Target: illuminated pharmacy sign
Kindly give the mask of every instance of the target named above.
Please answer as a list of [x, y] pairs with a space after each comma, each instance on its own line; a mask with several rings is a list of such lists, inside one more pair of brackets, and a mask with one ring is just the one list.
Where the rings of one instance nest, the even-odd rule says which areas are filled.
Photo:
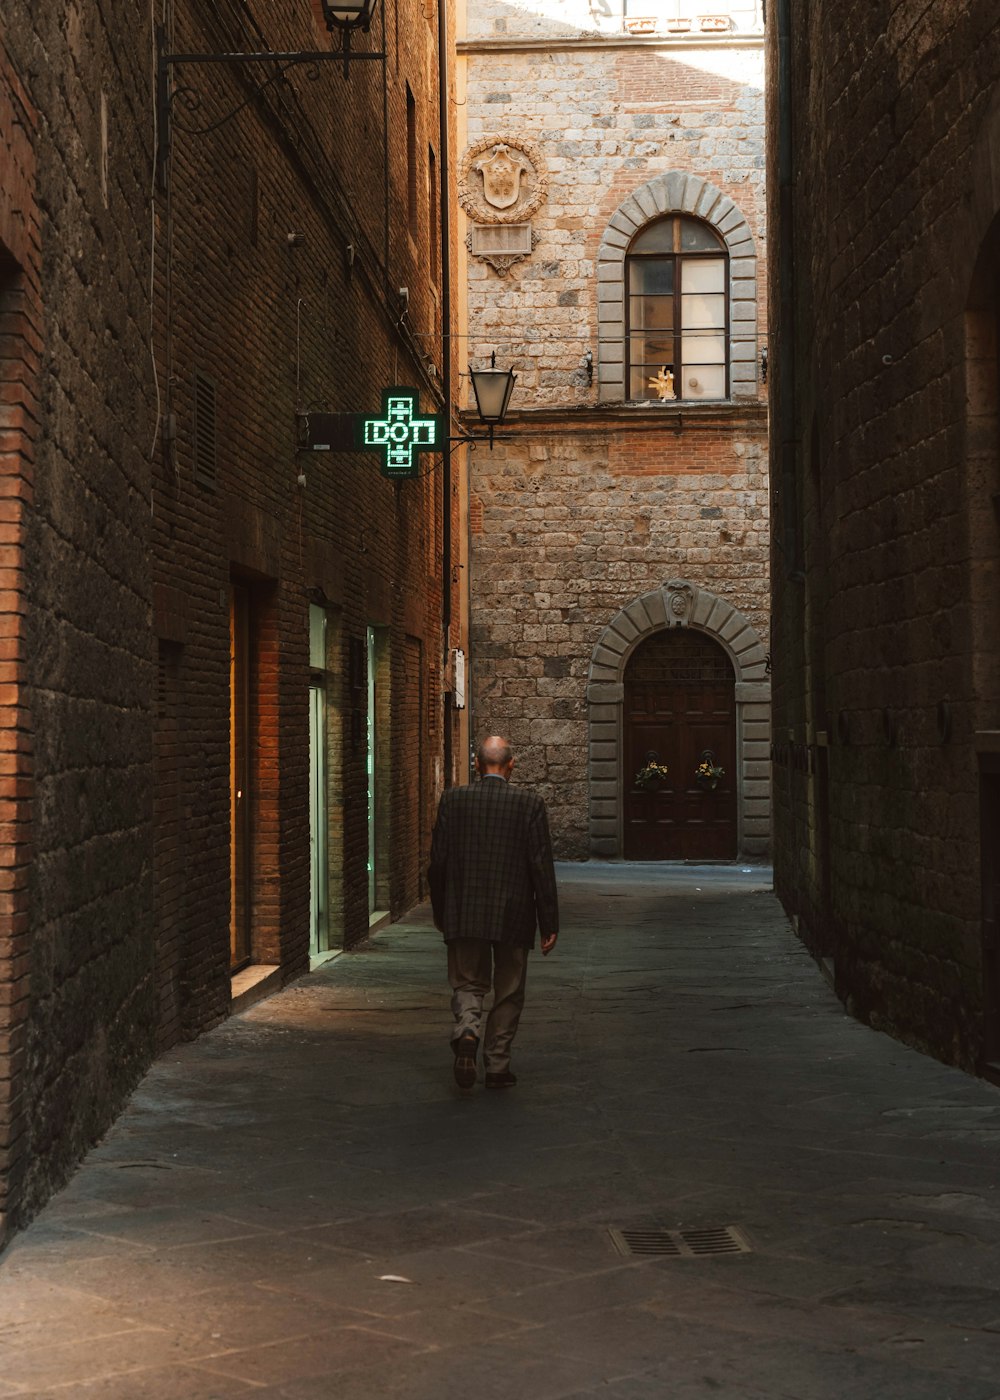
[[394, 387], [383, 392], [383, 411], [380, 417], [357, 415], [357, 447], [378, 452], [382, 455], [380, 470], [384, 476], [397, 479], [413, 477], [419, 474], [418, 453], [442, 450], [443, 430], [439, 415], [420, 416], [418, 390], [408, 387]]

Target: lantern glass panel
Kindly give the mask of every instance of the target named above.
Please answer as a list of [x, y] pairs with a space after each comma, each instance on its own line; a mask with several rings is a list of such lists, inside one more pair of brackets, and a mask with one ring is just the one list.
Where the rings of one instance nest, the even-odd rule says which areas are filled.
[[351, 26], [369, 21], [373, 6], [370, 0], [323, 0], [324, 18], [328, 26], [335, 24], [343, 26]]
[[498, 423], [502, 421], [512, 392], [515, 377], [511, 371], [490, 369], [476, 371], [470, 370], [479, 415], [484, 423]]

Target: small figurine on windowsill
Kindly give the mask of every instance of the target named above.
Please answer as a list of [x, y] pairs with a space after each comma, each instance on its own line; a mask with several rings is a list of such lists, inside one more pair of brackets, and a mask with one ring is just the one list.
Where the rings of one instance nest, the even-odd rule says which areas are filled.
[[656, 390], [657, 397], [662, 401], [675, 399], [674, 384], [674, 373], [664, 365], [655, 377], [651, 378], [647, 381], [649, 387]]

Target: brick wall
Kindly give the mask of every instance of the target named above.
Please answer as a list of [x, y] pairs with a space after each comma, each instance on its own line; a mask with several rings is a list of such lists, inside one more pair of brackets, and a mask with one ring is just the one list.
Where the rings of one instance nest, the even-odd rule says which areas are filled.
[[[833, 959], [838, 988], [850, 1007], [873, 1024], [969, 1068], [983, 1060], [985, 968], [982, 916], [981, 860], [980, 798], [992, 731], [1000, 725], [1000, 691], [984, 654], [996, 652], [996, 524], [986, 500], [996, 489], [995, 223], [998, 215], [996, 86], [1000, 68], [1000, 40], [992, 4], [891, 6], [884, 12], [821, 2], [792, 15], [791, 166], [780, 165], [778, 65], [771, 67], [772, 150], [771, 248], [789, 299], [772, 307], [775, 424], [775, 526], [776, 886], [812, 949]], [[988, 335], [972, 346], [977, 314]]]
[[29, 706], [25, 622], [27, 588], [24, 573], [25, 516], [31, 505], [38, 426], [38, 403], [41, 336], [38, 291], [38, 212], [35, 200], [35, 165], [31, 143], [36, 115], [4, 52], [0, 47], [0, 151], [4, 176], [0, 185], [0, 533], [5, 578], [0, 604], [0, 683], [4, 700], [0, 744], [0, 805], [3, 841], [0, 851], [0, 1242], [4, 1238], [27, 1171], [25, 1148], [28, 1118], [24, 1077], [28, 1028], [28, 991], [30, 968], [28, 870], [31, 852], [34, 776], [32, 720]]
[[[19, 389], [4, 395], [3, 521], [7, 533], [4, 607], [5, 665], [3, 911], [0, 946], [13, 954], [0, 1003], [0, 1061], [6, 1068], [0, 1172], [5, 1188], [8, 1230], [30, 1214], [122, 1103], [151, 1054], [154, 1002], [150, 857], [150, 710], [153, 674], [149, 628], [149, 445], [151, 430], [148, 344], [148, 145], [136, 128], [137, 113], [148, 110], [144, 52], [95, 13], [43, 13], [16, 3], [8, 7], [0, 66], [0, 139], [6, 146], [0, 172], [0, 244], [3, 250], [3, 366]], [[113, 158], [105, 165], [102, 149], [102, 100]]]
[[[433, 225], [427, 148], [439, 151], [436, 7], [404, 2], [355, 46], [386, 49], [387, 61], [354, 64], [348, 84], [336, 62], [262, 85], [262, 69], [177, 68], [166, 181], [153, 192], [153, 80], [149, 18], [126, 6], [46, 11], [15, 1], [0, 56], [0, 619], [0, 806], [0, 1232], [26, 1220], [108, 1123], [156, 1052], [226, 1016], [230, 1007], [230, 592], [237, 585], [249, 597], [250, 957], [291, 977], [309, 967], [309, 602], [323, 604], [330, 618], [327, 663], [332, 946], [352, 945], [368, 934], [364, 638], [370, 624], [386, 635], [387, 708], [381, 719], [389, 778], [382, 815], [388, 906], [396, 917], [419, 897], [427, 838], [442, 774], [441, 459], [425, 458], [422, 479], [390, 484], [368, 454], [299, 452], [299, 413], [377, 409], [389, 383], [418, 384], [426, 408], [440, 401], [441, 303], [427, 244]], [[333, 48], [314, 7], [296, 1], [179, 3], [170, 7], [168, 49], [201, 52]], [[406, 85], [414, 96], [417, 168], [407, 170]]]
[[[432, 669], [441, 663], [439, 546], [440, 462], [426, 458], [423, 478], [394, 485], [381, 477], [371, 455], [296, 453], [296, 411], [374, 411], [389, 383], [416, 383], [428, 408], [439, 390], [429, 363], [441, 364], [439, 295], [425, 244], [432, 230], [427, 151], [437, 145], [436, 12], [416, 4], [381, 19], [356, 48], [387, 46], [389, 168], [383, 176], [382, 64], [357, 63], [346, 84], [337, 64], [322, 65], [315, 83], [299, 72], [206, 139], [188, 135], [180, 108], [174, 127], [170, 188], [160, 203], [170, 260], [160, 356], [177, 424], [176, 454], [162, 463], [157, 500], [157, 568], [160, 584], [198, 598], [198, 628], [188, 623], [181, 666], [188, 679], [188, 766], [181, 776], [199, 825], [188, 832], [191, 870], [187, 906], [188, 1016], [193, 1029], [225, 1011], [228, 990], [229, 851], [228, 846], [228, 586], [235, 577], [252, 588], [254, 759], [251, 842], [255, 875], [252, 957], [296, 973], [305, 967], [308, 950], [308, 603], [327, 607], [332, 641], [326, 678], [329, 736], [332, 946], [357, 942], [368, 929], [365, 688], [352, 688], [350, 660], [374, 625], [384, 639], [385, 672], [379, 683], [381, 771], [413, 749], [409, 687], [414, 639]], [[381, 772], [377, 802], [382, 899], [397, 915], [421, 893], [419, 851], [435, 797], [435, 743], [427, 719], [418, 739], [414, 794], [395, 774]], [[178, 49], [249, 47], [258, 23], [270, 47], [291, 49], [333, 46], [318, 17], [287, 1], [263, 8], [228, 4], [209, 17], [197, 6], [178, 6], [174, 41]], [[199, 369], [216, 383], [217, 478], [211, 490], [194, 482], [192, 376]], [[178, 81], [201, 83], [200, 126], [223, 117], [246, 88], [245, 74], [222, 74], [209, 83], [189, 73]], [[406, 86], [414, 96], [416, 169], [407, 170]]]

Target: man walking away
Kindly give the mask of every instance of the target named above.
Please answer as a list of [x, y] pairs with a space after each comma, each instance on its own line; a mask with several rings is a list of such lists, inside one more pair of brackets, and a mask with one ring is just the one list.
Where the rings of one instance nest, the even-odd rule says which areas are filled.
[[511, 1046], [524, 1003], [527, 958], [539, 926], [543, 956], [555, 947], [558, 931], [558, 901], [547, 815], [543, 800], [535, 793], [509, 786], [515, 759], [507, 739], [491, 735], [480, 744], [476, 755], [477, 783], [443, 792], [433, 833], [429, 879], [435, 923], [445, 937], [455, 1025], [452, 1036], [455, 1081], [465, 1090], [475, 1085], [484, 998], [492, 986], [495, 999], [485, 1027], [484, 1059], [486, 1088], [508, 1089], [518, 1082], [510, 1067]]

